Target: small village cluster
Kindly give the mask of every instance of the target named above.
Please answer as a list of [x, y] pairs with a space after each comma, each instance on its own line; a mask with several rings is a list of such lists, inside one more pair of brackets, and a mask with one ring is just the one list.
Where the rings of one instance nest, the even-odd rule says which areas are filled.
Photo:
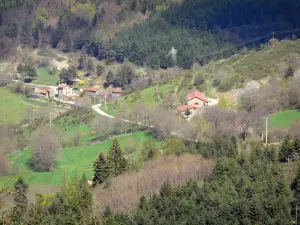
[[84, 93], [91, 96], [95, 96], [104, 99], [110, 100], [115, 99], [121, 96], [122, 96], [123, 92], [121, 88], [113, 89], [109, 91], [107, 90], [101, 90], [100, 88], [94, 87], [89, 87], [81, 89], [76, 89], [69, 85], [65, 83], [59, 83], [57, 87], [52, 86], [40, 88], [40, 87], [35, 88], [35, 92], [39, 97], [48, 98], [56, 98], [64, 102], [72, 102], [77, 103], [75, 102], [80, 101], [80, 97], [81, 93]]

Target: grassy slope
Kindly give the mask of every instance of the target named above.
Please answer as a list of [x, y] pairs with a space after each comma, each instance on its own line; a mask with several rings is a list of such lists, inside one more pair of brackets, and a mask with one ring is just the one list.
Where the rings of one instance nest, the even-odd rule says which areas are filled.
[[[170, 82], [165, 84], [152, 86], [126, 96], [121, 97], [118, 101], [118, 105], [126, 104], [128, 110], [130, 111], [135, 104], [140, 103], [155, 106], [161, 103], [160, 98], [159, 100], [157, 96], [156, 92], [157, 93], [161, 96], [161, 94], [167, 94], [173, 92], [178, 84], [178, 81], [172, 81]], [[115, 105], [111, 103], [108, 103], [107, 108], [107, 112], [112, 115], [116, 115], [120, 109], [120, 108]], [[104, 110], [104, 105], [102, 105], [102, 110]]]
[[[26, 183], [31, 184], [40, 184], [38, 183], [49, 185], [60, 185], [62, 181], [63, 174], [65, 173], [67, 179], [76, 174], [86, 173], [87, 177], [91, 178], [93, 173], [92, 168], [93, 163], [101, 151], [104, 153], [108, 151], [113, 139], [110, 139], [103, 142], [88, 146], [82, 146], [71, 148], [66, 148], [60, 151], [58, 155], [58, 160], [56, 161], [54, 170], [51, 172], [43, 173], [35, 172], [27, 167], [27, 163], [31, 156], [31, 149], [29, 148], [23, 151], [19, 151], [13, 154], [8, 158], [12, 161], [12, 166], [16, 171], [16, 173], [24, 178]], [[144, 141], [150, 137], [148, 132], [138, 132], [131, 135], [119, 137], [119, 140], [123, 148], [133, 142], [137, 144], [141, 144]], [[16, 179], [16, 176], [9, 176], [0, 178], [0, 186], [9, 183]]]
[[215, 62], [211, 62], [203, 68], [205, 76], [209, 78], [218, 78], [222, 80], [231, 80], [230, 83], [234, 84], [233, 87], [238, 87], [242, 84], [250, 80], [257, 80], [266, 77], [276, 75], [279, 67], [280, 62], [286, 61], [287, 62], [295, 61], [300, 55], [300, 39], [295, 41], [285, 41], [281, 42], [272, 49], [266, 47], [258, 51], [253, 51], [243, 54], [235, 55], [227, 59], [223, 59]]
[[37, 79], [33, 80], [32, 83], [42, 85], [56, 85], [57, 81], [58, 83], [58, 79], [57, 75], [53, 74], [54, 75], [50, 75], [50, 72], [48, 68], [46, 67], [38, 67], [37, 66], [36, 71], [38, 75]]
[[1, 108], [0, 124], [3, 123], [4, 117], [4, 109], [6, 112], [6, 122], [9, 123], [16, 123], [20, 122], [23, 118], [26, 110], [28, 108], [29, 104], [25, 102], [18, 96], [12, 93], [8, 89], [0, 88], [0, 110]]
[[288, 128], [294, 121], [299, 120], [300, 120], [300, 111], [298, 110], [288, 110], [283, 112], [282, 112], [271, 115], [270, 120], [269, 118], [270, 127], [273, 128]]

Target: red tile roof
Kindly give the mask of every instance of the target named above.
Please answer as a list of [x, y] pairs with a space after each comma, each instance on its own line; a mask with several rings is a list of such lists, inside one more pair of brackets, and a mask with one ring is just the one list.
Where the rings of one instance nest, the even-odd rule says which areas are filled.
[[99, 88], [93, 88], [95, 87], [91, 88], [83, 88], [84, 91], [92, 92], [96, 92], [99, 91]]
[[68, 85], [64, 83], [60, 83], [58, 86], [58, 89], [62, 89], [68, 86]]
[[200, 106], [198, 105], [182, 105], [177, 108], [177, 109], [182, 112], [184, 112], [188, 110], [192, 110], [193, 109], [194, 110], [200, 108]]
[[207, 103], [208, 103], [208, 100], [204, 93], [197, 91], [192, 92], [188, 93], [187, 98], [188, 101], [193, 100], [191, 99], [197, 98]]
[[47, 95], [48, 93], [48, 91], [46, 90], [40, 90], [40, 94], [44, 94]]
[[111, 91], [113, 92], [111, 93], [117, 93], [122, 94], [123, 93], [122, 89], [115, 89]]

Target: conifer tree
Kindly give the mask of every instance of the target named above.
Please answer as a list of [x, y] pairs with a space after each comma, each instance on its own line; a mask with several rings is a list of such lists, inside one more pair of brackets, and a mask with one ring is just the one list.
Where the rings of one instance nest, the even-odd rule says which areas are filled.
[[107, 158], [108, 163], [111, 169], [112, 175], [116, 176], [126, 171], [127, 167], [127, 161], [125, 158], [121, 148], [118, 140], [116, 139], [115, 138], [110, 148]]
[[81, 54], [79, 59], [78, 60], [78, 69], [84, 69], [84, 66], [86, 58], [84, 54]]
[[[294, 199], [293, 204], [294, 210], [298, 209], [300, 205], [300, 165], [299, 163], [298, 168], [296, 172], [296, 177], [295, 177], [291, 186], [293, 191], [293, 197]], [[300, 219], [298, 216], [298, 221], [297, 221], [299, 225]], [[299, 214], [299, 211], [298, 212]]]
[[110, 175], [110, 169], [107, 163], [103, 154], [101, 152], [99, 156], [97, 159], [94, 163], [94, 173], [93, 182], [95, 186], [98, 182], [100, 184], [106, 181]]
[[27, 195], [28, 185], [25, 184], [24, 181], [20, 176], [14, 186], [13, 201], [14, 199], [14, 206], [12, 210], [12, 220], [15, 221], [20, 221], [25, 212], [26, 212], [28, 203]]
[[87, 64], [87, 69], [88, 73], [94, 72], [94, 68], [93, 61], [90, 59], [88, 59]]
[[300, 138], [296, 138], [293, 143], [293, 149], [294, 153], [298, 155], [299, 157], [300, 155]]
[[280, 148], [279, 155], [279, 160], [280, 162], [284, 162], [288, 161], [290, 156], [292, 155], [293, 151], [292, 141], [290, 135], [287, 135], [284, 139]]
[[290, 67], [292, 66], [288, 67], [285, 73], [285, 77], [289, 77], [293, 76], [294, 72], [292, 67]]
[[102, 75], [105, 69], [102, 65], [97, 65], [96, 69], [96, 73], [98, 77]]

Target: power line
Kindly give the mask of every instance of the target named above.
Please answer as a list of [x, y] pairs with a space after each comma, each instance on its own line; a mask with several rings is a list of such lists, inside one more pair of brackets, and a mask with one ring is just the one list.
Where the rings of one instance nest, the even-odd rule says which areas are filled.
[[300, 28], [296, 28], [298, 29], [286, 30], [284, 30], [271, 32], [265, 35], [257, 37], [247, 41], [231, 46], [230, 47], [215, 51], [205, 55], [201, 57], [202, 59], [205, 58], [216, 55], [217, 54], [224, 52], [240, 47], [253, 43], [254, 43], [260, 40], [264, 39], [268, 37], [272, 37], [274, 35], [275, 38], [275, 34], [281, 34], [295, 32], [300, 31]]

